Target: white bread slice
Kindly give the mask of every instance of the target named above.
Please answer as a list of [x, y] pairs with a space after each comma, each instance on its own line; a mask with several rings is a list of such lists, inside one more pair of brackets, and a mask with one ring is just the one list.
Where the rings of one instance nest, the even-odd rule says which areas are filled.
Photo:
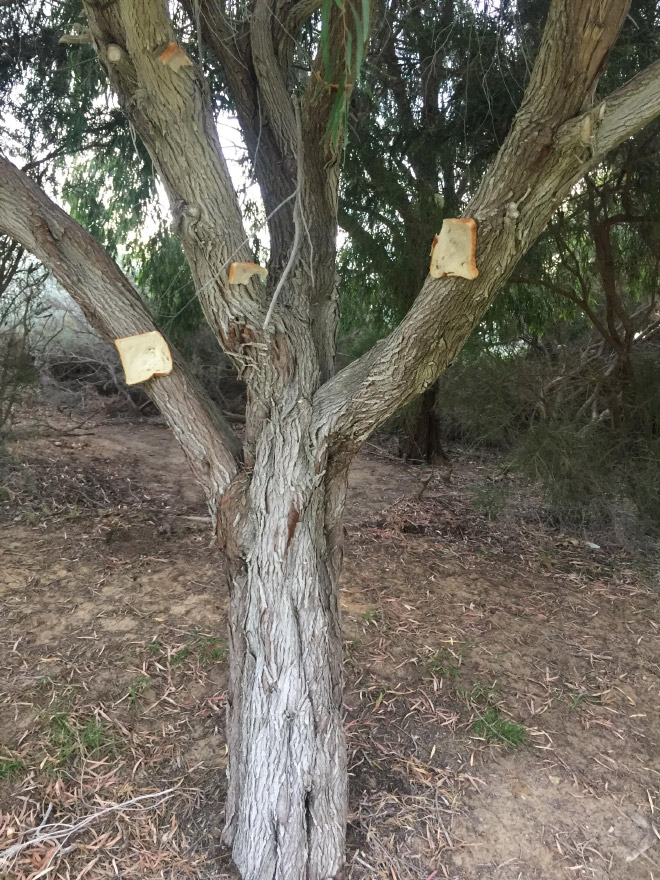
[[255, 263], [247, 262], [233, 262], [230, 267], [228, 281], [232, 284], [247, 284], [251, 277], [256, 274], [260, 277], [262, 281], [265, 281], [267, 274], [267, 269]]
[[120, 356], [127, 386], [144, 382], [154, 377], [168, 375], [172, 370], [173, 366], [171, 354], [166, 341], [158, 331], [152, 331], [142, 334], [116, 339], [115, 344]]
[[192, 66], [192, 62], [183, 49], [175, 42], [170, 42], [160, 54], [158, 57], [161, 62], [176, 72], [182, 67], [187, 66]]
[[477, 230], [476, 223], [472, 218], [463, 219], [445, 218], [440, 232], [434, 239], [431, 252], [430, 271], [431, 277], [440, 278], [447, 276], [457, 276], [472, 280], [479, 275], [475, 260], [476, 250], [476, 237]]

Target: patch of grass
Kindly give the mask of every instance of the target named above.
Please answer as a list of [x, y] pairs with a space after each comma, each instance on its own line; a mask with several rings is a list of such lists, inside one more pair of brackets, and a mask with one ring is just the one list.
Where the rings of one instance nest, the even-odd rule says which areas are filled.
[[438, 678], [448, 679], [455, 681], [459, 678], [462, 655], [460, 651], [456, 654], [443, 647], [440, 651], [436, 652], [428, 662], [427, 667], [432, 674]]
[[55, 768], [59, 768], [71, 762], [79, 755], [89, 755], [101, 752], [106, 753], [114, 749], [114, 740], [108, 731], [105, 723], [93, 717], [88, 719], [85, 723], [73, 718], [66, 712], [56, 712], [49, 718], [48, 743], [52, 751], [50, 765]]
[[178, 665], [182, 663], [191, 655], [192, 651], [191, 647], [189, 645], [185, 645], [171, 656], [170, 664], [174, 666]]
[[161, 654], [163, 650], [163, 644], [159, 639], [154, 639], [148, 644], [147, 649], [152, 656], [157, 656]]
[[200, 661], [204, 665], [208, 665], [226, 658], [228, 654], [228, 649], [216, 638], [205, 636], [199, 636], [195, 645]]
[[365, 622], [369, 623], [378, 621], [379, 615], [379, 610], [376, 608], [370, 608], [365, 611], [362, 616]]
[[134, 706], [138, 703], [141, 696], [148, 688], [151, 682], [150, 676], [140, 676], [134, 679], [129, 688], [128, 699], [130, 704]]
[[492, 706], [483, 713], [472, 725], [472, 731], [475, 736], [484, 738], [487, 742], [505, 744], [512, 747], [523, 745], [526, 740], [526, 728], [521, 724], [510, 721], [503, 717], [498, 707]]
[[470, 492], [472, 505], [475, 509], [484, 514], [489, 521], [499, 520], [506, 507], [509, 495], [509, 486], [502, 482], [497, 483], [489, 482], [486, 482], [473, 486]]
[[526, 728], [522, 724], [508, 720], [503, 714], [495, 702], [497, 690], [497, 683], [490, 685], [478, 680], [473, 682], [471, 690], [463, 689], [458, 692], [460, 697], [468, 706], [477, 717], [470, 727], [473, 735], [484, 739], [489, 743], [502, 744], [512, 747], [523, 745], [526, 741]]
[[80, 740], [82, 745], [86, 751], [93, 752], [110, 745], [109, 739], [104, 722], [92, 718], [87, 723], [80, 733]]
[[11, 758], [0, 756], [0, 781], [5, 781], [10, 779], [17, 774], [25, 771], [25, 765], [22, 761]]
[[62, 712], [57, 712], [51, 716], [49, 723], [49, 743], [55, 752], [53, 760], [56, 766], [67, 763], [77, 750], [76, 736], [70, 725], [69, 717], [68, 713]]
[[590, 694], [582, 692], [570, 691], [568, 696], [571, 701], [569, 708], [569, 712], [575, 710], [583, 704], [593, 704], [601, 702], [601, 697], [596, 694]]
[[191, 657], [196, 657], [200, 665], [207, 666], [226, 658], [228, 653], [227, 647], [216, 637], [205, 635], [192, 628], [187, 643], [171, 656], [170, 665], [175, 667]]

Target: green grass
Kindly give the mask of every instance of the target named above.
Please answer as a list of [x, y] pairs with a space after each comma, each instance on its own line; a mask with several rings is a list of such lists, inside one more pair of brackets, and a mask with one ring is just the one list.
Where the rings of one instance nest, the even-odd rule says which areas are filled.
[[4, 781], [8, 780], [18, 773], [25, 771], [25, 766], [23, 762], [12, 758], [0, 757], [0, 781]]
[[471, 710], [477, 716], [471, 727], [472, 734], [492, 744], [502, 744], [512, 747], [522, 746], [526, 741], [527, 735], [526, 728], [521, 724], [507, 719], [496, 704], [497, 682], [490, 685], [476, 679], [469, 690], [462, 688], [457, 688], [457, 695]]
[[571, 701], [571, 705], [569, 707], [569, 711], [573, 711], [580, 707], [583, 704], [594, 704], [602, 702], [600, 695], [594, 694], [582, 693], [571, 691], [568, 696]]
[[460, 654], [458, 657], [453, 654], [447, 649], [443, 648], [434, 655], [428, 662], [427, 666], [430, 672], [438, 678], [448, 679], [456, 681], [459, 677], [460, 673]]
[[518, 723], [510, 721], [503, 717], [498, 707], [492, 706], [483, 713], [472, 725], [472, 732], [476, 737], [484, 738], [487, 742], [503, 744], [513, 747], [523, 745], [526, 740], [526, 730], [524, 726]]
[[80, 740], [82, 745], [86, 751], [93, 752], [110, 745], [110, 741], [106, 729], [104, 722], [100, 722], [92, 717], [81, 731]]
[[200, 634], [196, 629], [192, 628], [186, 644], [173, 654], [170, 659], [170, 666], [179, 665], [189, 658], [196, 658], [200, 665], [207, 666], [227, 658], [228, 648], [216, 637]]
[[173, 654], [170, 661], [171, 665], [174, 666], [178, 665], [182, 663], [191, 655], [192, 651], [191, 647], [188, 645], [186, 645]]
[[77, 743], [75, 734], [70, 724], [68, 713], [62, 712], [57, 712], [51, 716], [49, 723], [49, 744], [54, 751], [53, 762], [57, 766], [67, 763], [77, 750]]
[[67, 712], [56, 712], [49, 718], [48, 737], [48, 743], [52, 752], [50, 763], [52, 767], [59, 768], [71, 762], [79, 755], [88, 755], [111, 752], [115, 745], [114, 738], [110, 735], [104, 722], [93, 717], [88, 719], [84, 724], [76, 719], [72, 719]]
[[151, 682], [150, 676], [141, 676], [133, 680], [130, 686], [128, 696], [129, 702], [133, 707], [138, 703], [141, 696], [148, 688]]

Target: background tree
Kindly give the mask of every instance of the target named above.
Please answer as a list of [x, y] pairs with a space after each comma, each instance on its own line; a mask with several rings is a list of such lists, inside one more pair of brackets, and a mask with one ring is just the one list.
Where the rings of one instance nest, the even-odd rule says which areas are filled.
[[[316, 2], [257, 0], [248, 7], [201, 0], [192, 9], [195, 30], [221, 63], [269, 216], [269, 283], [229, 284], [230, 262], [252, 257], [233, 186], [218, 140], [208, 79], [179, 45], [183, 38], [162, 0], [100, 4], [85, 0], [86, 25], [100, 64], [163, 182], [205, 318], [247, 384], [246, 428], [243, 443], [192, 379], [183, 358], [174, 350], [174, 372], [146, 383], [148, 390], [173, 429], [204, 489], [227, 556], [230, 599], [230, 678], [228, 696], [229, 785], [225, 837], [244, 878], [335, 878], [343, 860], [346, 808], [346, 757], [341, 718], [341, 644], [337, 595], [343, 537], [342, 516], [348, 467], [361, 443], [396, 410], [427, 389], [450, 363], [521, 257], [580, 178], [609, 152], [660, 114], [660, 62], [656, 62], [592, 107], [591, 100], [606, 58], [629, 9], [626, 0], [553, 1], [525, 95], [507, 137], [466, 210], [478, 222], [478, 279], [428, 279], [400, 324], [380, 343], [333, 376], [337, 308], [335, 278], [339, 173], [346, 111], [368, 32], [369, 5], [325, 1], [322, 30], [315, 24]], [[155, 326], [145, 304], [99, 244], [5, 158], [0, 161], [0, 227], [38, 257], [78, 301], [91, 321], [108, 337], [134, 335]]]

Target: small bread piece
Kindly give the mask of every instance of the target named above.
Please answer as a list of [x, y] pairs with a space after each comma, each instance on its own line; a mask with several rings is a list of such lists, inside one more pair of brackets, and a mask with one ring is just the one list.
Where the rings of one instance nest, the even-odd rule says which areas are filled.
[[142, 334], [116, 339], [115, 344], [120, 356], [125, 375], [126, 385], [132, 385], [142, 383], [154, 377], [168, 375], [172, 370], [173, 366], [171, 354], [166, 341], [158, 331], [151, 331]]
[[255, 263], [247, 262], [233, 262], [230, 267], [228, 281], [232, 284], [247, 284], [251, 277], [256, 274], [260, 277], [262, 281], [265, 281], [267, 274], [267, 269]]
[[185, 66], [192, 66], [192, 62], [183, 49], [175, 42], [170, 42], [160, 54], [158, 57], [161, 62], [171, 68], [172, 70], [176, 71]]
[[476, 223], [472, 218], [464, 219], [445, 218], [440, 232], [434, 239], [431, 252], [430, 271], [431, 277], [440, 278], [447, 276], [458, 276], [471, 280], [477, 277], [479, 273], [476, 265], [476, 250], [477, 228]]

